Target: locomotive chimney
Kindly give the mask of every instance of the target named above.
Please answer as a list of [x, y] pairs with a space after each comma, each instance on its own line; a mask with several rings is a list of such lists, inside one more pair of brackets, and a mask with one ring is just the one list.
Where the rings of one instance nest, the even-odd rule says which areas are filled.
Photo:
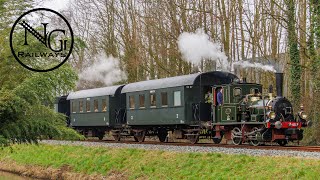
[[269, 89], [268, 93], [273, 93], [273, 86], [271, 85], [269, 85]]
[[269, 99], [272, 100], [273, 98], [273, 87], [271, 84], [269, 87], [269, 93], [268, 91]]
[[282, 97], [283, 95], [283, 73], [275, 73], [276, 79], [276, 85], [277, 97]]

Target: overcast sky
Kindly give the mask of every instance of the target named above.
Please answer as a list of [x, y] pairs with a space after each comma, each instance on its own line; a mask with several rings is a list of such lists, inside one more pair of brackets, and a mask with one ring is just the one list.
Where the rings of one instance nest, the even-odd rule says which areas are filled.
[[62, 10], [68, 7], [68, 5], [70, 1], [71, 0], [44, 0], [42, 4], [41, 2], [38, 7], [50, 8], [51, 9], [58, 11]]

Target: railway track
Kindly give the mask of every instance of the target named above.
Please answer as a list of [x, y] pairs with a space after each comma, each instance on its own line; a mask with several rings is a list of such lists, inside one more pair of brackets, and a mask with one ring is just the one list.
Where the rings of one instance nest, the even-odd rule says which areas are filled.
[[135, 144], [160, 145], [181, 146], [188, 146], [209, 147], [216, 147], [245, 149], [249, 149], [270, 150], [281, 150], [294, 151], [315, 152], [320, 152], [320, 146], [306, 146], [294, 145], [280, 146], [275, 144], [271, 144], [271, 143], [263, 145], [258, 146], [254, 146], [247, 144], [237, 145], [222, 143], [223, 144], [203, 143], [192, 144], [184, 142], [158, 142], [154, 141], [136, 142], [132, 140], [119, 141], [107, 140], [103, 140], [89, 139], [88, 142], [95, 142], [112, 143]]

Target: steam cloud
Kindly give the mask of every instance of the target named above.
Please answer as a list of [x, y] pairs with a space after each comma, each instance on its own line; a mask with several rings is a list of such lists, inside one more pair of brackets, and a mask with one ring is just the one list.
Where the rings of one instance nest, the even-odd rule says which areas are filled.
[[233, 63], [233, 66], [239, 66], [243, 68], [256, 68], [261, 69], [265, 71], [267, 71], [276, 72], [276, 68], [275, 70], [274, 66], [270, 65], [264, 65], [260, 63], [251, 63], [247, 61], [240, 61]]
[[90, 66], [84, 69], [84, 70], [79, 76], [80, 79], [88, 81], [95, 81], [104, 82], [106, 86], [113, 85], [113, 83], [118, 82], [122, 80], [126, 80], [127, 78], [126, 74], [120, 69], [120, 65], [118, 59], [111, 56], [106, 56], [105, 54], [101, 54], [96, 57], [96, 58], [93, 64]]
[[195, 33], [185, 32], [181, 34], [178, 38], [178, 47], [180, 52], [181, 52], [183, 59], [194, 64], [199, 65], [202, 60], [204, 60], [209, 59], [217, 62], [218, 69], [224, 70], [228, 70], [228, 65], [227, 56], [223, 53], [225, 52], [221, 52], [219, 44], [212, 42], [209, 37], [203, 30], [204, 29], [197, 29]]

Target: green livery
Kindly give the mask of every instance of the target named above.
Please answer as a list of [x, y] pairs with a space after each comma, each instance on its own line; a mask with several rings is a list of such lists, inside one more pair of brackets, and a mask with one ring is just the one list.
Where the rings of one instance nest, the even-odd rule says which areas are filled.
[[[214, 93], [218, 88], [222, 88], [224, 89], [223, 93], [223, 97], [224, 103], [221, 105], [217, 105], [217, 101], [213, 103], [213, 111], [215, 111], [215, 115], [213, 120], [213, 124], [217, 123], [221, 124], [233, 122], [240, 122], [241, 120], [239, 109], [239, 102], [241, 102], [245, 96], [246, 95], [251, 94], [253, 95], [255, 90], [261, 93], [262, 91], [262, 85], [258, 84], [248, 83], [233, 83], [229, 84], [220, 86], [214, 86], [213, 89]], [[259, 116], [260, 112], [256, 112], [256, 111], [251, 114], [251, 115], [256, 116], [254, 115]], [[261, 119], [258, 119], [253, 118], [252, 121], [257, 122], [257, 119], [258, 120], [260, 123]]]
[[[232, 140], [237, 146], [243, 142], [249, 142], [254, 145], [258, 145], [262, 142], [276, 142], [281, 145], [285, 145], [288, 141], [301, 140], [303, 136], [303, 131], [300, 127], [306, 127], [308, 123], [302, 107], [299, 113], [295, 116], [290, 101], [282, 96], [282, 90], [281, 86], [283, 78], [282, 73], [276, 73], [277, 96], [273, 97], [272, 91], [267, 94], [262, 94], [262, 85], [253, 83], [242, 82], [233, 74], [225, 72], [213, 71], [159, 79], [131, 83], [124, 85], [78, 91], [69, 94], [66, 103], [63, 99], [59, 100], [61, 107], [55, 106], [56, 110], [70, 114], [69, 125], [86, 135], [90, 132], [101, 140], [105, 133], [110, 131], [117, 142], [124, 136], [133, 136], [136, 141], [143, 142], [146, 136], [158, 136], [161, 143], [167, 140], [169, 130], [173, 136], [178, 139], [182, 138], [189, 139], [191, 143], [195, 143], [201, 138], [212, 138], [215, 143], [220, 143], [223, 136], [228, 140]], [[64, 112], [62, 108], [70, 104], [70, 112], [66, 107]]]

